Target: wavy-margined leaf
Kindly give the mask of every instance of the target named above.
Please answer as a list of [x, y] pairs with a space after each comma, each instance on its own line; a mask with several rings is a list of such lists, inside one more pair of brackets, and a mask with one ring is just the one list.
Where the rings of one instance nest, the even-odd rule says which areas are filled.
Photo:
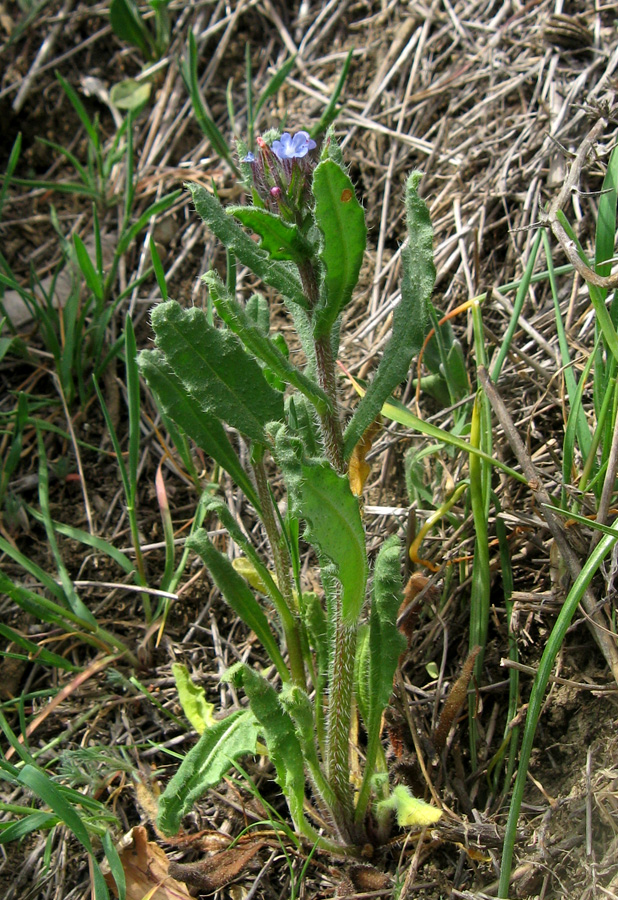
[[402, 598], [401, 563], [400, 542], [394, 535], [384, 543], [378, 555], [374, 568], [373, 591], [368, 633], [360, 640], [357, 669], [357, 689], [360, 708], [368, 735], [366, 754], [365, 776], [359, 793], [357, 804], [357, 816], [362, 819], [369, 797], [372, 774], [375, 770], [376, 759], [380, 750], [380, 739], [382, 715], [390, 700], [393, 688], [393, 680], [400, 656], [406, 646], [406, 640], [397, 627], [397, 617]]
[[180, 380], [172, 371], [163, 353], [157, 349], [150, 351], [142, 351], [137, 358], [140, 371], [156, 398], [163, 412], [178, 425], [188, 437], [227, 472], [257, 510], [261, 508], [256, 490], [251, 480], [243, 468], [222, 424], [216, 416], [206, 413], [199, 408], [184, 388]]
[[256, 752], [259, 729], [253, 713], [249, 710], [238, 710], [204, 731], [197, 743], [187, 754], [159, 800], [159, 812], [157, 825], [165, 835], [177, 835], [183, 817], [209, 788], [215, 787], [237, 759]]
[[409, 242], [402, 252], [403, 274], [401, 288], [401, 300], [393, 314], [392, 334], [378, 368], [345, 433], [344, 457], [348, 459], [363, 434], [379, 413], [383, 404], [400, 382], [406, 378], [412, 358], [422, 347], [428, 320], [428, 304], [435, 280], [435, 269], [433, 261], [433, 232], [427, 207], [418, 195], [417, 188], [422, 175], [418, 172], [413, 172], [408, 179], [406, 189], [406, 207]]
[[272, 661], [275, 665], [283, 681], [287, 681], [290, 676], [265, 614], [244, 579], [236, 572], [227, 556], [217, 550], [204, 529], [200, 529], [187, 540], [187, 546], [199, 554], [206, 565], [211, 576], [228, 604], [249, 628], [254, 631]]
[[184, 310], [175, 300], [158, 305], [152, 312], [152, 323], [156, 336], [156, 343], [163, 353], [170, 367], [184, 387], [204, 412], [216, 416], [255, 441], [263, 442], [265, 423], [283, 420], [283, 400], [281, 395], [268, 384], [257, 362], [246, 353], [235, 336], [210, 325], [204, 312], [196, 308]]
[[203, 276], [218, 313], [228, 326], [240, 339], [250, 352], [260, 359], [277, 375], [286, 383], [291, 385], [310, 400], [319, 412], [325, 413], [331, 405], [328, 397], [315, 381], [309, 378], [288, 360], [269, 337], [265, 336], [259, 326], [253, 323], [242, 307], [230, 294], [221, 280], [214, 271], [210, 271]]
[[180, 703], [186, 717], [198, 734], [202, 734], [208, 727], [212, 727], [215, 723], [213, 716], [215, 705], [206, 701], [204, 688], [194, 683], [189, 674], [187, 667], [176, 662], [172, 666], [172, 673], [175, 681]]
[[260, 237], [260, 249], [264, 250], [272, 260], [291, 260], [295, 262], [301, 262], [307, 260], [311, 253], [311, 248], [296, 224], [292, 225], [286, 223], [277, 215], [267, 210], [249, 206], [231, 206], [226, 208], [226, 213], [233, 216]]
[[316, 339], [329, 334], [334, 323], [351, 298], [358, 279], [366, 243], [366, 228], [364, 212], [355, 195], [353, 184], [345, 171], [330, 158], [320, 163], [314, 171], [312, 189], [316, 201], [314, 216], [323, 238], [320, 247], [320, 256], [325, 270], [320, 302], [314, 313], [314, 335]]
[[276, 769], [278, 782], [286, 798], [295, 825], [301, 830], [304, 817], [305, 779], [303, 754], [293, 721], [281, 704], [275, 690], [264, 678], [245, 664], [239, 663], [227, 671], [224, 678], [245, 691], [253, 714], [260, 724], [262, 733], [268, 749], [268, 754]]
[[308, 304], [299, 279], [286, 261], [272, 261], [265, 252], [260, 250], [243, 229], [228, 216], [217, 199], [198, 184], [188, 184], [198, 213], [212, 231], [226, 247], [233, 252], [239, 261], [250, 269], [265, 282], [280, 292], [285, 299], [306, 309]]

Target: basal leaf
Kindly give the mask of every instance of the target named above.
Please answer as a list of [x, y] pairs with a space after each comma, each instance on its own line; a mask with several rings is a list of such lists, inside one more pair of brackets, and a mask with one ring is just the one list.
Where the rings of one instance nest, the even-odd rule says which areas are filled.
[[253, 714], [250, 710], [238, 710], [204, 731], [197, 743], [187, 754], [159, 800], [158, 826], [165, 835], [176, 835], [179, 831], [181, 820], [208, 789], [216, 786], [235, 760], [255, 752], [259, 730]]
[[428, 321], [428, 304], [435, 280], [435, 268], [433, 262], [433, 234], [428, 209], [416, 192], [422, 173], [416, 172], [409, 176], [406, 188], [406, 207], [409, 242], [402, 252], [403, 272], [401, 290], [401, 300], [393, 314], [392, 334], [377, 370], [345, 433], [344, 455], [347, 460], [364, 432], [379, 413], [383, 404], [401, 381], [407, 377], [411, 360], [422, 346]]
[[328, 334], [337, 318], [348, 303], [357, 284], [366, 243], [366, 228], [364, 212], [355, 195], [353, 184], [344, 170], [330, 158], [320, 163], [314, 171], [312, 189], [316, 201], [314, 216], [323, 238], [320, 247], [320, 257], [324, 266], [324, 277], [319, 305], [314, 314], [314, 335], [316, 339]]
[[239, 261], [250, 269], [265, 282], [280, 292], [284, 298], [306, 309], [308, 305], [299, 279], [286, 261], [273, 261], [261, 250], [256, 245], [240, 226], [227, 215], [218, 200], [200, 185], [188, 184], [187, 188], [191, 191], [197, 212], [226, 247], [233, 252]]
[[303, 754], [292, 719], [282, 706], [275, 690], [262, 676], [244, 664], [240, 663], [226, 672], [225, 678], [244, 690], [249, 701], [251, 710], [260, 725], [268, 750], [269, 756], [275, 767], [277, 774], [277, 781], [285, 795], [294, 821], [298, 828], [303, 819], [305, 783]]
[[226, 471], [258, 511], [261, 507], [254, 485], [242, 466], [219, 419], [199, 409], [184, 389], [180, 380], [172, 371], [160, 350], [141, 351], [138, 360], [138, 366], [149, 387], [155, 395], [163, 412], [178, 425], [187, 436]]
[[367, 724], [369, 730], [373, 727], [378, 727], [383, 712], [390, 700], [393, 687], [393, 680], [400, 656], [406, 647], [406, 640], [397, 627], [398, 612], [403, 598], [402, 586], [400, 545], [397, 537], [393, 536], [384, 543], [377, 557], [374, 569], [372, 602], [369, 625], [370, 631], [369, 643], [370, 657], [369, 663], [370, 703], [370, 720]]
[[224, 421], [254, 441], [263, 442], [265, 423], [283, 420], [283, 398], [269, 386], [257, 362], [247, 354], [234, 335], [211, 326], [204, 312], [196, 308], [186, 310], [173, 300], [156, 306], [151, 316], [157, 343], [172, 370], [183, 386], [203, 411]]
[[175, 681], [180, 703], [186, 717], [196, 731], [201, 735], [208, 727], [212, 727], [215, 723], [213, 716], [215, 705], [206, 701], [204, 688], [197, 685], [192, 681], [186, 666], [174, 662], [172, 666], [172, 673]]
[[233, 216], [260, 237], [260, 249], [264, 250], [272, 260], [291, 260], [297, 262], [301, 262], [308, 259], [312, 249], [305, 240], [296, 224], [292, 225], [286, 223], [277, 215], [266, 210], [248, 206], [232, 206], [226, 208], [226, 213]]

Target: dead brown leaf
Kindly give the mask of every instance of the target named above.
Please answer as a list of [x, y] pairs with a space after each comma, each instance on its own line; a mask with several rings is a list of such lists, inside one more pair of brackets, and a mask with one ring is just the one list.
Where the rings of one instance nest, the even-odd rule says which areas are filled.
[[[191, 896], [185, 884], [177, 880], [169, 874], [170, 863], [164, 851], [155, 843], [147, 840], [147, 832], [145, 827], [137, 826], [132, 829], [132, 842], [120, 854], [126, 880], [126, 900], [191, 900]], [[108, 885], [117, 894], [115, 882], [110, 872], [104, 876]]]

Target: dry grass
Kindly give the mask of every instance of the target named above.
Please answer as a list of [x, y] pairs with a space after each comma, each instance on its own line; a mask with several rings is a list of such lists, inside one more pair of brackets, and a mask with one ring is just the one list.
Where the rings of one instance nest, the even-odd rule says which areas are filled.
[[[568, 200], [567, 214], [587, 250], [593, 241], [597, 195], [618, 130], [612, 115], [618, 50], [615, 4], [589, 8], [578, 5], [437, 0], [430, 5], [397, 0], [288, 4], [267, 0], [173, 3], [174, 37], [150, 107], [139, 118], [136, 134], [139, 209], [188, 180], [214, 181], [223, 199], [239, 191], [196, 124], [177, 65], [192, 27], [200, 48], [201, 87], [212, 116], [229, 138], [225, 93], [230, 82], [239, 137], [244, 129], [244, 47], [250, 43], [256, 92], [291, 53], [298, 53], [296, 68], [260, 121], [262, 131], [285, 120], [291, 131], [319, 119], [350, 48], [354, 59], [337, 128], [371, 231], [363, 282], [344, 330], [340, 357], [353, 374], [370, 370], [388, 338], [390, 312], [398, 298], [403, 184], [411, 169], [423, 170], [422, 194], [430, 207], [435, 232], [436, 308], [442, 315], [484, 292], [483, 313], [488, 348], [499, 342], [510, 320], [510, 301], [491, 290], [520, 278], [543, 210], [561, 189], [571, 160], [602, 107], [610, 118]], [[494, 896], [508, 799], [489, 790], [484, 776], [505, 727], [507, 681], [499, 659], [507, 654], [504, 604], [500, 598], [498, 552], [491, 550], [496, 582], [485, 683], [480, 686], [477, 711], [484, 756], [479, 771], [470, 770], [465, 722], [453, 733], [447, 763], [432, 758], [427, 746], [448, 683], [457, 677], [467, 653], [466, 608], [470, 580], [464, 563], [444, 571], [448, 599], [439, 611], [429, 606], [419, 622], [394, 709], [393, 729], [404, 746], [398, 770], [423, 792], [428, 782], [447, 810], [447, 824], [428, 834], [403, 838], [373, 860], [390, 887], [374, 871], [316, 856], [299, 895], [313, 898], [390, 896], [397, 882], [401, 898], [481, 898]], [[6, 658], [0, 670], [4, 696], [68, 686], [60, 703], [47, 709], [47, 698], [29, 700], [28, 715], [45, 711], [30, 733], [30, 747], [44, 749], [41, 762], [55, 760], [60, 750], [95, 747], [121, 748], [142, 779], [141, 794], [121, 769], [99, 770], [97, 790], [115, 811], [123, 830], [149, 818], [149, 768], [176, 765], [163, 751], [184, 752], [193, 741], [164, 711], [179, 713], [169, 664], [181, 659], [224, 709], [238, 700], [217, 682], [225, 667], [254, 649], [199, 570], [189, 569], [160, 645], [138, 676], [145, 692], [127, 680], [131, 672], [76, 680], [38, 665], [12, 671]], [[618, 820], [615, 686], [581, 621], [564, 649], [548, 698], [524, 812], [512, 897], [616, 897], [615, 854]], [[108, 3], [47, 2], [22, 34], [16, 4], [0, 4], [0, 113], [4, 125], [0, 151], [3, 167], [18, 129], [24, 133], [24, 163], [40, 179], [66, 178], [65, 164], [33, 140], [41, 135], [83, 153], [83, 138], [52, 75], [56, 69], [85, 94], [110, 137], [115, 129], [101, 89], [140, 70], [139, 56], [116, 41], [109, 26]], [[499, 388], [529, 452], [549, 485], [559, 484], [564, 398], [551, 296], [542, 282], [530, 290]], [[527, 488], [497, 479], [515, 569], [514, 626], [522, 656], [522, 701], [525, 705], [530, 681], [524, 663], [533, 667], [561, 602], [553, 584], [548, 533]], [[50, 865], [45, 865], [45, 835], [0, 848], [0, 891], [7, 900], [78, 900], [89, 895], [86, 862], [73, 839], [59, 828], [51, 839]], [[31, 264], [43, 278], [58, 261], [58, 245], [49, 222], [49, 200], [56, 202], [62, 226], [86, 236], [92, 229], [90, 202], [12, 188], [0, 232], [4, 253], [22, 278]], [[205, 288], [198, 278], [219, 252], [184, 195], [152, 232], [164, 261], [170, 295], [188, 304], [203, 304]], [[87, 504], [96, 532], [124, 548], [129, 541], [113, 462], [93, 454], [86, 458], [82, 489], [58, 479], [53, 495], [57, 518], [79, 525]], [[418, 438], [391, 425], [375, 448], [366, 520], [377, 547], [387, 532], [405, 528], [402, 454]], [[137, 646], [144, 634], [135, 595], [102, 586], [116, 579], [84, 557], [71, 560], [71, 575], [99, 583], [88, 599], [96, 613]], [[261, 847], [234, 887], [222, 887], [216, 896], [272, 899], [291, 897], [289, 873], [278, 842], [264, 826]], [[237, 780], [206, 797], [188, 826], [233, 836], [265, 812]], [[153, 487], [155, 470], [166, 449], [153, 431], [154, 406], [145, 411], [139, 519], [151, 572], [161, 567], [160, 525]], [[595, 330], [586, 287], [577, 275], [563, 281], [562, 308], [577, 368], [584, 367]], [[473, 550], [472, 522], [462, 512], [457, 530], [445, 520], [427, 544], [434, 559], [463, 558]], [[6, 359], [0, 364], [3, 387], [53, 397], [43, 357], [36, 376]], [[179, 538], [194, 512], [195, 494], [173, 467], [166, 476]], [[159, 296], [153, 279], [134, 292], [127, 303], [144, 347], [150, 339], [146, 315]], [[36, 452], [34, 435], [25, 448], [15, 492], [34, 503]], [[118, 272], [121, 289], [148, 267], [147, 242], [138, 243]], [[48, 554], [40, 533], [16, 525], [8, 538], [46, 564]], [[86, 668], [94, 654], [55, 635], [59, 652]], [[474, 371], [471, 325], [463, 313], [452, 321]], [[448, 429], [453, 414], [421, 396], [422, 414]], [[0, 598], [0, 617], [42, 639], [33, 622], [17, 621], [11, 603]], [[281, 807], [261, 762], [250, 771], [265, 796]], [[107, 389], [122, 428], [122, 387], [110, 377]], [[112, 243], [119, 223], [113, 208], [102, 223]], [[501, 429], [495, 429], [496, 453], [512, 459]], [[188, 844], [170, 851], [187, 862], [200, 857]], [[95, 416], [88, 438], [109, 449]], [[2, 794], [4, 802], [24, 803], [25, 793]], [[49, 454], [71, 453], [61, 442], [49, 444]], [[291, 854], [296, 877], [303, 866], [302, 854]], [[441, 672], [433, 681], [424, 667], [433, 661]], [[452, 478], [465, 477], [464, 461], [457, 461]], [[48, 412], [49, 419], [63, 425], [62, 412]], [[447, 485], [433, 484], [437, 503]], [[223, 484], [239, 515], [243, 509]], [[558, 247], [553, 262], [567, 261]]]

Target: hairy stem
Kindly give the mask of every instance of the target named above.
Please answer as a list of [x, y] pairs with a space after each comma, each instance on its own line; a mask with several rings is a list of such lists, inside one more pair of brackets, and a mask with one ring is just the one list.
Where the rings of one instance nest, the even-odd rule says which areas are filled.
[[[330, 335], [326, 335], [314, 341], [315, 361], [319, 385], [331, 401], [331, 411], [318, 412], [321, 431], [327, 459], [339, 474], [344, 474], [345, 470], [343, 433], [338, 402], [335, 363], [333, 358]], [[314, 310], [319, 300], [319, 288], [314, 267], [309, 261], [298, 266], [304, 291], [308, 301], [310, 310]]]
[[334, 817], [344, 839], [355, 841], [353, 795], [350, 780], [349, 748], [353, 687], [354, 661], [356, 648], [357, 632], [356, 626], [346, 626], [338, 614], [334, 626], [334, 645], [331, 671], [329, 704], [327, 730], [327, 777], [337, 800], [337, 807], [333, 811]]
[[290, 572], [290, 562], [284, 540], [278, 528], [273, 509], [271, 496], [268, 486], [268, 480], [263, 461], [263, 456], [255, 456], [253, 463], [256, 485], [262, 509], [262, 519], [270, 545], [273, 558], [278, 586], [291, 614], [282, 623], [289, 656], [291, 673], [294, 683], [306, 690], [306, 678], [300, 633], [298, 626], [296, 605], [294, 601]]

